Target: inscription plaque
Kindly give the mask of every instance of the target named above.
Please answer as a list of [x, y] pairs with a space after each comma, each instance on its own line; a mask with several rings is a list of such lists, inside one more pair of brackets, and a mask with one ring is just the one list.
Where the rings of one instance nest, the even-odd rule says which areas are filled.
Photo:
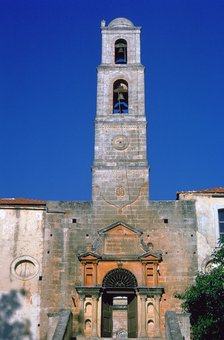
[[122, 236], [115, 236], [111, 237], [106, 237], [104, 241], [104, 253], [109, 255], [115, 255], [124, 254], [129, 255], [136, 254], [137, 252], [137, 241], [136, 237], [126, 235], [121, 237]]

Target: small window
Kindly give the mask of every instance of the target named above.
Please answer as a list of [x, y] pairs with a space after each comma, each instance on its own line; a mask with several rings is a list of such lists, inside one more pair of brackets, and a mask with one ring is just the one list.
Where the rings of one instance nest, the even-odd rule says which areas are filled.
[[113, 86], [113, 113], [123, 114], [124, 113], [128, 113], [128, 83], [124, 80], [120, 79], [116, 81], [115, 82]]
[[115, 64], [127, 64], [127, 43], [124, 39], [120, 39], [115, 42]]
[[224, 241], [224, 209], [220, 209], [219, 211], [218, 209], [219, 225], [219, 231], [220, 239], [223, 239]]

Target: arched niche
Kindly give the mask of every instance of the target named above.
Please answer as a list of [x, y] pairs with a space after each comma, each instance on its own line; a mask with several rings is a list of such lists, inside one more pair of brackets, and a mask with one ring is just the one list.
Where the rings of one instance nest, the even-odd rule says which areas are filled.
[[153, 336], [154, 332], [154, 321], [151, 319], [147, 321], [147, 330], [148, 336]]
[[92, 304], [89, 302], [87, 302], [85, 306], [85, 313], [89, 315], [93, 314], [92, 313]]
[[85, 322], [85, 334], [86, 336], [90, 336], [92, 332], [92, 323], [90, 319], [86, 319]]
[[152, 304], [151, 302], [147, 304], [147, 314], [149, 315], [153, 315], [154, 313], [154, 309], [153, 302]]

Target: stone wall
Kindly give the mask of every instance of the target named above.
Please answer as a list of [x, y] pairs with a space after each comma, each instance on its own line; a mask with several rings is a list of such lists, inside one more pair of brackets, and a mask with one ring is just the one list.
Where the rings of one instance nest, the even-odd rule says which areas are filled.
[[91, 221], [91, 202], [48, 202], [47, 207], [45, 235], [43, 263], [42, 295], [41, 308], [42, 313], [41, 317], [42, 329], [41, 337], [45, 337], [48, 322], [47, 317], [47, 312], [57, 312], [58, 310], [68, 308], [76, 315], [79, 310], [76, 299], [75, 285], [81, 285], [80, 268], [78, 257], [78, 253], [92, 240]]
[[45, 207], [18, 206], [6, 205], [0, 207], [0, 246], [1, 250], [0, 267], [1, 276], [0, 285], [0, 293], [6, 293], [13, 289], [17, 291], [24, 289], [26, 294], [24, 299], [20, 301], [21, 306], [16, 313], [16, 318], [22, 321], [25, 319], [29, 320], [31, 327], [31, 332], [35, 338], [39, 339], [40, 321], [41, 287], [40, 283], [42, 278], [42, 264], [44, 236]]
[[[182, 292], [192, 282], [197, 266], [197, 251], [195, 205], [193, 201], [152, 201], [147, 203], [143, 200], [127, 207], [121, 211], [105, 203], [92, 214], [92, 202], [48, 202], [47, 208], [44, 245], [43, 268], [43, 276], [40, 284], [42, 288], [42, 297], [41, 304], [42, 316], [41, 323], [44, 337], [47, 327], [47, 313], [57, 311], [62, 308], [68, 308], [74, 313], [74, 328], [78, 328], [77, 320], [81, 320], [80, 303], [74, 286], [83, 286], [82, 268], [78, 258], [79, 253], [86, 251], [89, 245], [97, 250], [100, 240], [98, 231], [102, 228], [118, 221], [126, 222], [134, 228], [142, 229], [142, 243], [146, 248], [149, 244], [153, 249], [162, 251], [162, 261], [159, 266], [159, 286], [163, 286], [165, 290], [161, 302], [161, 321], [163, 334], [165, 325], [165, 311], [171, 309], [180, 310], [178, 301], [173, 294]], [[141, 272], [137, 269], [134, 273], [138, 281], [142, 285]], [[108, 263], [108, 270], [115, 268], [113, 263]], [[124, 262], [123, 267], [129, 269], [130, 264]], [[102, 284], [103, 277], [99, 277], [98, 285]], [[130, 248], [130, 255], [133, 253]]]
[[198, 271], [205, 271], [207, 265], [211, 259], [211, 255], [214, 249], [218, 244], [219, 236], [220, 238], [219, 232], [218, 209], [224, 209], [224, 199], [223, 194], [214, 193], [198, 192], [186, 192], [179, 194], [179, 199], [188, 201], [190, 200], [194, 200], [196, 209], [197, 221], [197, 231], [198, 267]]

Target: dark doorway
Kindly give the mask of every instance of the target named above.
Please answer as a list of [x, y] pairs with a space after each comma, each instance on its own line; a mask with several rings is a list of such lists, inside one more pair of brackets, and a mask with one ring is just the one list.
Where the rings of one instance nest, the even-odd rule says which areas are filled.
[[135, 338], [137, 337], [137, 301], [136, 292], [137, 282], [135, 277], [132, 273], [125, 269], [119, 268], [109, 272], [105, 277], [103, 281], [103, 287], [104, 291], [102, 297], [102, 311], [101, 334], [102, 337], [109, 337], [118, 336], [119, 333], [122, 333], [122, 337]]
[[[123, 332], [127, 332], [128, 338], [137, 338], [137, 300], [136, 295], [134, 291], [125, 291], [125, 289], [121, 291], [108, 290], [103, 293], [102, 300], [102, 311], [101, 334], [102, 337], [112, 337], [114, 332], [117, 334], [122, 331]], [[117, 302], [119, 298], [127, 302], [120, 305]]]

